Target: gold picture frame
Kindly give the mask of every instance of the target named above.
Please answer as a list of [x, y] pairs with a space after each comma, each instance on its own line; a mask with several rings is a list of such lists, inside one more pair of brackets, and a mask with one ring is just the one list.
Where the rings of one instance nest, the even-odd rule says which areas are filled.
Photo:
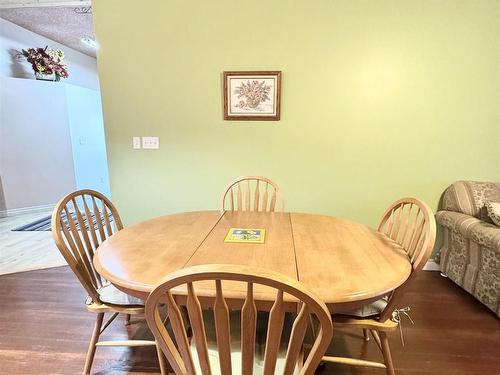
[[223, 71], [224, 86], [224, 120], [280, 121], [281, 92], [281, 71]]

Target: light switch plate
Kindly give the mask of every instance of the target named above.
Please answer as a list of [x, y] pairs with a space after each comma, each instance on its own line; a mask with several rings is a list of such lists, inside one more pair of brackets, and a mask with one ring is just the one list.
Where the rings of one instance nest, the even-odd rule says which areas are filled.
[[159, 137], [151, 137], [147, 136], [149, 137], [142, 137], [142, 148], [145, 149], [159, 149]]
[[135, 136], [137, 137], [133, 137], [133, 149], [141, 149], [141, 137]]

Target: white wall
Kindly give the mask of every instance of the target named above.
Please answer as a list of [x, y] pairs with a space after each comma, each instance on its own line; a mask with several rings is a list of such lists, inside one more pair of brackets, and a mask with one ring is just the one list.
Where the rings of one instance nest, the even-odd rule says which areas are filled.
[[[109, 195], [109, 184], [99, 83], [95, 59], [22, 28], [0, 18], [0, 216], [22, 209], [53, 204], [70, 191], [82, 188], [92, 188]], [[14, 57], [17, 51], [31, 47], [47, 46], [64, 49], [69, 67], [69, 78], [58, 82], [37, 81], [29, 63], [24, 58], [18, 59]]]
[[75, 173], [76, 185], [77, 189], [84, 189], [88, 188], [97, 190], [109, 197], [110, 192], [105, 139], [100, 92], [73, 85], [65, 84], [66, 94], [66, 99]]
[[64, 84], [6, 77], [0, 77], [0, 177], [2, 188], [0, 192], [0, 211], [9, 211], [23, 208], [53, 204], [76, 186], [68, 121]]
[[96, 59], [91, 57], [32, 32], [3, 19], [0, 19], [0, 76], [22, 78], [34, 78], [34, 74], [30, 65], [25, 59], [17, 59], [14, 57], [17, 52], [30, 47], [43, 47], [48, 46], [53, 48], [62, 49], [65, 53], [66, 57], [65, 59], [69, 67], [69, 77], [63, 82], [90, 88], [99, 91], [99, 83], [97, 69]]
[[90, 188], [109, 195], [109, 182], [100, 93], [95, 90], [59, 82], [49, 82], [0, 76], [0, 216], [19, 209], [54, 204], [64, 195], [76, 189]]

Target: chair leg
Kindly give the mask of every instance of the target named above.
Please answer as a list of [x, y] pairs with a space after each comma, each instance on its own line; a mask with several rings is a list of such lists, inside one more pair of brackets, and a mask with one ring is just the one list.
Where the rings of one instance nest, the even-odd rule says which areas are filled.
[[163, 353], [161, 349], [157, 344], [156, 346], [157, 354], [160, 367], [160, 371], [161, 375], [166, 375], [168, 374], [167, 365], [164, 354]]
[[84, 370], [82, 375], [89, 375], [96, 349], [96, 344], [98, 340], [104, 316], [104, 313], [98, 313], [96, 321], [90, 342], [85, 362]]
[[387, 368], [387, 375], [395, 375], [395, 372], [390, 351], [389, 343], [386, 332], [379, 332], [379, 335], [381, 340], [382, 352], [384, 359], [385, 364]]
[[363, 329], [364, 340], [367, 341], [371, 340], [370, 339], [369, 333], [368, 329]]
[[131, 314], [130, 316], [130, 314], [126, 314], [125, 319], [124, 325], [126, 326], [130, 325]]

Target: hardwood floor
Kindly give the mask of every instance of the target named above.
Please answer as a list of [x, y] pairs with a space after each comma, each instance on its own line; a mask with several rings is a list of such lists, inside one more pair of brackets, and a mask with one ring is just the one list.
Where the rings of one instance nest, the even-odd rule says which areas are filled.
[[[0, 296], [2, 303], [0, 310], [0, 373], [12, 375], [21, 374], [81, 374], [88, 343], [95, 317], [86, 311], [84, 305], [85, 293], [67, 266], [50, 269], [5, 275], [0, 276]], [[413, 327], [406, 318], [403, 323], [406, 346], [402, 347], [398, 333], [391, 334], [390, 340], [397, 374], [432, 374], [449, 375], [500, 374], [500, 322], [497, 317], [461, 289], [435, 272], [422, 272], [408, 290], [406, 298], [412, 309], [411, 316], [415, 323]], [[151, 348], [97, 348], [92, 374], [104, 375], [113, 374], [146, 374], [159, 373], [155, 349]], [[361, 356], [367, 359], [378, 359], [379, 353], [374, 342], [363, 343], [361, 332], [342, 332], [336, 330], [331, 352], [340, 355]], [[150, 337], [144, 320], [125, 328], [122, 317], [117, 319], [102, 337], [117, 339], [124, 338], [129, 334], [137, 338]], [[348, 367], [340, 365], [327, 364], [319, 370], [321, 374], [385, 374], [384, 370]]]
[[4, 218], [0, 218], [0, 275], [10, 273], [60, 266], [67, 264], [55, 245], [51, 231], [46, 231], [14, 232], [12, 229], [23, 225], [47, 216], [51, 214], [51, 210], [37, 212]]

